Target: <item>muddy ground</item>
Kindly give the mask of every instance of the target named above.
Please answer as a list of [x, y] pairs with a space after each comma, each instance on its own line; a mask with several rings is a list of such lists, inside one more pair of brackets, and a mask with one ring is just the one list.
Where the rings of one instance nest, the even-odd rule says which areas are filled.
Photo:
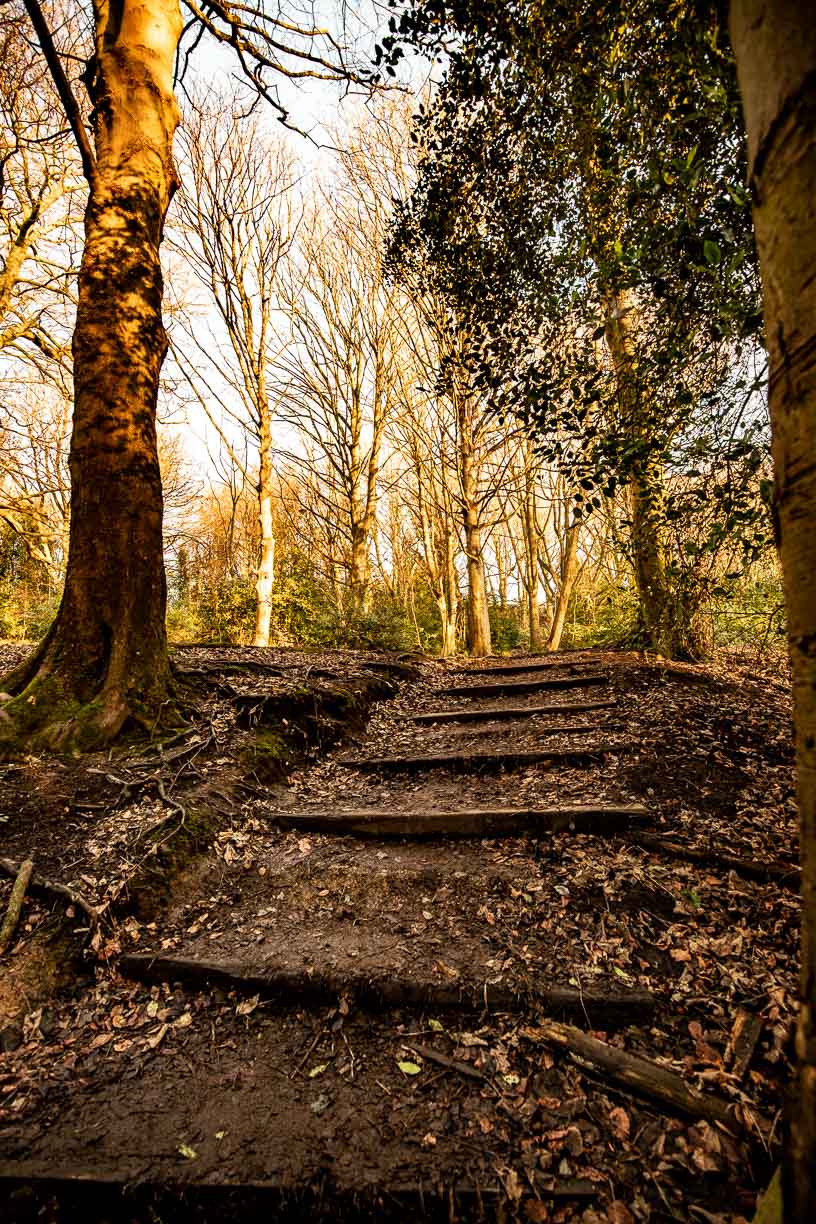
[[[442, 696], [442, 689], [485, 684], [467, 660], [440, 662], [367, 654], [188, 648], [177, 652], [195, 720], [170, 743], [128, 744], [108, 756], [78, 761], [29, 758], [0, 768], [0, 855], [14, 862], [32, 856], [38, 878], [69, 885], [92, 914], [43, 888], [31, 892], [0, 980], [0, 1198], [4, 1220], [294, 1218], [403, 1218], [731, 1222], [748, 1220], [778, 1156], [795, 1008], [798, 911], [791, 727], [785, 677], [753, 660], [721, 657], [713, 667], [666, 667], [635, 654], [587, 652], [555, 656], [546, 673], [520, 672], [505, 681], [565, 680], [576, 687], [485, 696]], [[737, 1107], [728, 1128], [633, 1094], [551, 1044], [542, 1025], [553, 1017], [681, 1073], [690, 1087]], [[522, 834], [503, 837], [361, 837], [315, 831], [292, 817], [341, 817], [348, 812], [435, 814], [484, 809], [521, 812]], [[574, 805], [644, 807], [631, 829], [548, 833], [531, 813]], [[480, 722], [413, 723], [412, 714], [496, 709]], [[529, 718], [503, 712], [545, 703], [560, 709]], [[431, 755], [457, 758], [447, 765], [392, 761]], [[571, 752], [525, 765], [520, 752]], [[749, 1051], [735, 1037], [746, 1025], [756, 1039]], [[512, 761], [461, 759], [505, 752]]]

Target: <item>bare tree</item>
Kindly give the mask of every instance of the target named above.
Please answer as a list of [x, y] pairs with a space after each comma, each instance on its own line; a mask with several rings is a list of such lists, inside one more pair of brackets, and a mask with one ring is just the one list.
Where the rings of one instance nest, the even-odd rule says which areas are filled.
[[[177, 314], [180, 335], [174, 346], [177, 359], [208, 415], [230, 445], [221, 414], [248, 436], [257, 463], [256, 480], [259, 534], [259, 553], [256, 568], [256, 608], [254, 646], [269, 645], [275, 558], [273, 519], [274, 449], [273, 431], [274, 393], [270, 392], [269, 376], [279, 329], [275, 319], [278, 267], [289, 253], [294, 233], [291, 190], [296, 176], [292, 158], [280, 141], [273, 141], [256, 117], [247, 120], [240, 98], [211, 96], [195, 107], [189, 118], [183, 140], [182, 190], [177, 198], [177, 223], [172, 233], [173, 241], [216, 315], [223, 332], [222, 338], [189, 312]], [[209, 391], [213, 386], [224, 391], [216, 407]], [[210, 388], [200, 377], [209, 370]]]
[[48, 635], [33, 656], [4, 679], [3, 687], [16, 697], [8, 705], [5, 738], [42, 737], [46, 743], [90, 745], [111, 740], [129, 717], [152, 725], [167, 706], [171, 683], [165, 623], [166, 591], [162, 545], [162, 495], [155, 426], [160, 374], [168, 343], [162, 320], [162, 275], [159, 255], [167, 210], [178, 183], [172, 148], [179, 112], [173, 89], [177, 55], [188, 58], [205, 34], [230, 47], [254, 86], [286, 117], [286, 109], [274, 93], [282, 73], [345, 81], [353, 77], [337, 37], [279, 6], [250, 8], [225, 0], [201, 7], [185, 0], [186, 23], [178, 0], [93, 0], [91, 45], [84, 49], [83, 81], [91, 104], [92, 137], [88, 129], [68, 69], [38, 0], [23, 1], [77, 144], [89, 190], [73, 347], [75, 396], [70, 466], [72, 485], [69, 555], [62, 604]]

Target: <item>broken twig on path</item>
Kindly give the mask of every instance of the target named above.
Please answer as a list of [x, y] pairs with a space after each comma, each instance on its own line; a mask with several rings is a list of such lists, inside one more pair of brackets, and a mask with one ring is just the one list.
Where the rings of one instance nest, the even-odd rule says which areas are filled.
[[19, 920], [22, 907], [33, 871], [33, 862], [30, 858], [20, 863], [15, 879], [4, 920], [0, 929], [0, 957], [4, 954], [11, 941]]
[[[97, 929], [101, 921], [101, 915], [98, 909], [85, 899], [79, 892], [68, 886], [32, 874], [28, 886], [30, 892], [56, 896], [67, 901], [82, 911], [86, 915], [92, 930]], [[14, 878], [18, 875], [21, 864], [6, 858], [0, 858], [0, 869], [8, 876]]]

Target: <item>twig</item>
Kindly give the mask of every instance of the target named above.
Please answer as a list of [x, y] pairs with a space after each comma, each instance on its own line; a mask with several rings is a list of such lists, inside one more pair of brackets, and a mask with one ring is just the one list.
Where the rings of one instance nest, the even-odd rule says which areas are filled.
[[[45, 879], [32, 874], [28, 886], [32, 892], [39, 892], [60, 897], [81, 910], [88, 918], [91, 928], [95, 930], [100, 925], [101, 919], [100, 911], [84, 898], [80, 893], [66, 885]], [[0, 858], [0, 869], [7, 875], [13, 878], [17, 877], [21, 865], [7, 858]]]
[[425, 1045], [403, 1045], [404, 1049], [440, 1066], [447, 1070], [454, 1071], [466, 1077], [483, 1081], [486, 1077], [481, 1071], [467, 1063], [450, 1058]]
[[11, 940], [19, 920], [21, 911], [33, 870], [33, 860], [27, 859], [20, 864], [15, 880], [4, 920], [0, 929], [0, 957], [4, 954]]

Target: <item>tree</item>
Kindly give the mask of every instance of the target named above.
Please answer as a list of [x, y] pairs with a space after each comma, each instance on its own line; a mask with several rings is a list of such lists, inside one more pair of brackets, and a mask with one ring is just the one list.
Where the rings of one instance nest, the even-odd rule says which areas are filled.
[[[695, 41], [687, 35], [684, 6], [631, 3], [578, 4], [568, 11], [526, 3], [503, 7], [421, 4], [401, 16], [399, 25], [433, 46], [446, 28], [452, 35], [450, 67], [437, 100], [418, 125], [422, 151], [417, 189], [397, 228], [397, 247], [419, 249], [474, 343], [477, 383], [506, 417], [522, 415], [584, 491], [577, 500], [598, 507], [604, 492], [621, 483], [630, 485], [629, 551], [640, 592], [639, 641], [665, 654], [698, 655], [697, 611], [707, 591], [691, 581], [692, 569], [670, 547], [675, 507], [668, 481], [687, 452], [686, 440], [728, 403], [733, 365], [743, 366], [757, 339], [757, 287], [735, 117], [737, 105], [734, 75], [715, 21]], [[731, 530], [742, 530], [744, 507], [723, 517]], [[605, 339], [609, 356], [598, 351], [597, 339]], [[740, 428], [733, 449], [747, 441]], [[735, 501], [733, 483], [722, 496]]]
[[801, 827], [803, 921], [802, 925], [801, 1006], [796, 1040], [798, 1084], [783, 1180], [784, 1220], [792, 1224], [816, 1218], [816, 649], [816, 467], [813, 460], [816, 441], [816, 27], [806, 7], [789, 0], [731, 0], [730, 25], [744, 107], [755, 230], [762, 277], [766, 335], [770, 366], [769, 387], [776, 489], [775, 510], [784, 583], [789, 643], [794, 680], [797, 775]]
[[[274, 461], [273, 417], [274, 397], [268, 381], [279, 328], [275, 318], [277, 269], [290, 250], [294, 228], [289, 197], [296, 173], [290, 156], [281, 144], [272, 142], [256, 118], [243, 118], [239, 97], [203, 99], [190, 116], [184, 139], [185, 171], [177, 209], [179, 222], [174, 239], [185, 264], [216, 309], [227, 345], [188, 312], [179, 319], [189, 351], [175, 345], [177, 359], [211, 420], [212, 383], [224, 384], [223, 409], [230, 421], [248, 435], [257, 461], [255, 477], [258, 504], [259, 552], [256, 568], [256, 609], [253, 645], [269, 646], [276, 541], [273, 533]], [[200, 374], [209, 369], [209, 385], [203, 387]], [[231, 446], [218, 422], [214, 421], [226, 446]]]
[[335, 192], [325, 194], [301, 228], [299, 244], [300, 265], [292, 268], [281, 293], [291, 330], [277, 360], [276, 384], [281, 418], [296, 428], [304, 444], [301, 456], [291, 450], [289, 459], [300, 467], [318, 465], [323, 516], [336, 524], [335, 560], [345, 568], [349, 610], [356, 615], [368, 611], [370, 603], [371, 553], [376, 520], [385, 426], [392, 402], [394, 321], [390, 292], [383, 282], [376, 252], [360, 238], [365, 234], [353, 217], [344, 217]]
[[304, 74], [337, 81], [351, 78], [342, 48], [330, 33], [289, 17], [281, 8], [247, 10], [226, 0], [213, 8], [185, 0], [189, 21], [185, 27], [179, 0], [95, 1], [87, 68], [82, 77], [91, 105], [92, 140], [39, 0], [24, 2], [77, 143], [89, 191], [73, 347], [75, 396], [70, 460], [72, 510], [65, 589], [56, 619], [37, 651], [2, 681], [12, 696], [3, 726], [6, 739], [80, 746], [109, 742], [129, 719], [150, 726], [168, 706], [172, 687], [165, 626], [166, 588], [162, 551], [162, 497], [155, 424], [159, 377], [168, 344], [162, 321], [162, 276], [159, 255], [167, 209], [178, 184], [172, 148], [179, 112], [172, 85], [183, 30], [191, 40], [181, 54], [187, 60], [204, 32], [233, 49], [254, 87], [288, 117], [275, 95], [274, 74]]

